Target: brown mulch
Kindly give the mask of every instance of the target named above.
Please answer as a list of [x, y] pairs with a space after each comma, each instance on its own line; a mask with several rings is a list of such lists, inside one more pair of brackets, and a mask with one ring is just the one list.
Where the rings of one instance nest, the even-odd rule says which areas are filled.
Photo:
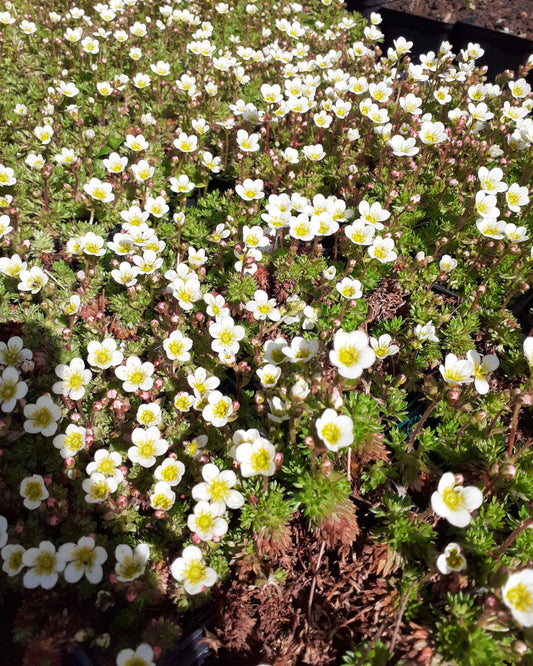
[[478, 26], [511, 34], [528, 39], [533, 39], [533, 0], [444, 0], [390, 0], [384, 5], [391, 9], [408, 12], [436, 20], [452, 23], [462, 20], [467, 20]]
[[[395, 586], [390, 581], [397, 568], [397, 563], [387, 552], [387, 546], [360, 539], [350, 544], [322, 547], [322, 540], [309, 531], [301, 518], [296, 517], [289, 526], [290, 537], [279, 557], [273, 556], [267, 564], [258, 557], [244, 553], [237, 563], [238, 574], [227, 584], [216, 589], [213, 601], [216, 617], [207, 634], [207, 640], [213, 656], [208, 664], [257, 664], [263, 661], [273, 666], [319, 665], [338, 664], [347, 650], [364, 639], [378, 639], [389, 645], [394, 635], [399, 603]], [[431, 647], [417, 639], [413, 627], [401, 621], [395, 643], [395, 657], [400, 656], [418, 664], [429, 663]], [[285, 583], [275, 578], [276, 567], [282, 567], [286, 574]]]

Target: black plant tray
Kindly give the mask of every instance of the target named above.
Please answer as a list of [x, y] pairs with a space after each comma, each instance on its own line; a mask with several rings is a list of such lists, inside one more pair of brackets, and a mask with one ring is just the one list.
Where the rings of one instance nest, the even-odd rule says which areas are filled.
[[[517, 70], [520, 65], [524, 65], [533, 50], [533, 41], [475, 25], [468, 19], [454, 23], [447, 23], [388, 8], [386, 0], [346, 0], [348, 10], [358, 12], [367, 17], [373, 12], [379, 12], [383, 20], [379, 27], [385, 36], [382, 48], [386, 54], [388, 47], [393, 47], [393, 41], [401, 36], [414, 43], [410, 55], [415, 61], [420, 54], [432, 50], [436, 52], [442, 41], [446, 40], [451, 43], [456, 53], [467, 48], [469, 42], [479, 43], [485, 52], [476, 64], [488, 66], [487, 76], [490, 81], [506, 70]], [[533, 73], [529, 73], [528, 80], [533, 81]]]

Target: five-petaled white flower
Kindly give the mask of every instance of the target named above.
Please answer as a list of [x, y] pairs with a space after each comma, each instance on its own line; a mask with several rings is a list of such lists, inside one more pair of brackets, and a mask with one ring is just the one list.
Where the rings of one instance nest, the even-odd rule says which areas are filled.
[[[266, 439], [254, 434], [250, 441], [244, 441], [235, 447], [234, 456], [236, 460], [240, 463], [240, 471], [242, 476], [246, 478], [259, 475], [266, 476], [271, 476], [276, 472], [275, 455], [276, 451], [273, 445]], [[251, 430], [258, 435], [257, 431]], [[249, 429], [248, 433], [252, 432]]]
[[455, 354], [450, 353], [446, 355], [444, 365], [439, 365], [439, 370], [445, 382], [450, 385], [455, 386], [472, 383], [474, 380], [473, 374], [474, 368], [473, 363], [468, 360], [459, 360]]
[[330, 451], [336, 452], [341, 448], [350, 446], [353, 442], [353, 422], [350, 416], [344, 415], [339, 415], [334, 409], [328, 408], [322, 414], [315, 422], [316, 431], [319, 437]]
[[144, 543], [140, 543], [133, 550], [129, 545], [123, 544], [118, 545], [115, 550], [116, 565], [115, 566], [115, 573], [119, 582], [128, 582], [136, 579], [143, 575], [149, 558], [149, 546]]
[[231, 470], [226, 470], [220, 471], [218, 467], [212, 463], [208, 463], [203, 466], [202, 471], [203, 482], [195, 485], [192, 489], [192, 496], [195, 501], [204, 501], [209, 502], [213, 505], [219, 505], [224, 508], [237, 509], [242, 507], [244, 503], [244, 496], [238, 491], [233, 489], [237, 481], [235, 473]]
[[349, 379], [356, 379], [361, 376], [363, 370], [372, 366], [376, 359], [376, 355], [373, 349], [369, 345], [369, 339], [366, 333], [362, 331], [356, 331], [346, 332], [341, 329], [335, 333], [333, 344], [333, 349], [330, 351], [329, 356], [331, 363], [337, 367], [340, 376]]
[[35, 434], [39, 433], [46, 437], [54, 435], [57, 430], [57, 422], [61, 416], [61, 410], [59, 406], [55, 404], [49, 395], [43, 395], [37, 399], [36, 403], [28, 404], [24, 405], [24, 415], [26, 419], [23, 426], [25, 431], [31, 434]]
[[83, 188], [86, 193], [87, 194], [94, 199], [102, 203], [110, 203], [116, 198], [112, 191], [112, 184], [105, 182], [103, 182], [97, 178], [91, 178], [89, 183], [85, 184]]
[[438, 485], [438, 489], [431, 495], [431, 505], [434, 512], [438, 515], [444, 518], [451, 524], [457, 527], [465, 527], [471, 522], [471, 512], [480, 507], [483, 500], [482, 490], [474, 486], [470, 486], [464, 487], [458, 484], [454, 474], [450, 472], [446, 472], [441, 478]]
[[488, 375], [499, 367], [499, 360], [495, 354], [491, 354], [487, 355], [482, 358], [474, 349], [467, 352], [467, 360], [471, 363], [473, 368], [474, 382], [475, 387], [478, 392], [483, 395], [487, 393], [489, 389], [489, 385], [487, 379]]
[[152, 376], [154, 372], [154, 365], [150, 362], [142, 362], [137, 356], [131, 356], [126, 361], [125, 365], [120, 366], [115, 369], [115, 373], [118, 379], [124, 382], [123, 387], [124, 391], [129, 392], [134, 392], [138, 390], [149, 391], [153, 386], [154, 381]]
[[70, 583], [77, 583], [84, 575], [90, 583], [95, 584], [101, 582], [103, 575], [103, 569], [101, 565], [107, 560], [108, 554], [104, 548], [96, 545], [94, 539], [88, 536], [79, 538], [78, 543], [67, 543], [60, 546], [58, 550], [58, 555], [66, 564], [63, 574], [66, 581]]
[[0, 378], [0, 398], [1, 410], [5, 413], [11, 412], [15, 407], [17, 401], [25, 396], [28, 390], [28, 386], [25, 382], [20, 380], [19, 373], [15, 367], [10, 366], [5, 368]]
[[533, 569], [524, 569], [521, 571], [512, 573], [507, 580], [501, 591], [503, 602], [509, 607], [514, 618], [518, 623], [525, 627], [529, 627], [533, 626]]
[[28, 589], [33, 589], [40, 587], [47, 590], [53, 588], [58, 580], [59, 572], [63, 571], [66, 563], [56, 550], [54, 544], [49, 541], [42, 541], [37, 548], [30, 548], [23, 553], [22, 557], [23, 565], [29, 568], [24, 575], [23, 580], [23, 586]]
[[214, 537], [222, 537], [228, 531], [228, 522], [222, 517], [226, 507], [224, 503], [211, 503], [201, 500], [194, 506], [193, 513], [188, 516], [187, 523], [189, 529], [193, 532], [203, 541], [209, 541]]
[[187, 547], [182, 551], [182, 556], [173, 561], [170, 568], [171, 574], [178, 582], [183, 584], [185, 591], [189, 594], [193, 595], [202, 592], [204, 588], [214, 585], [217, 579], [217, 575], [214, 569], [206, 566], [201, 551], [198, 547], [192, 545]]
[[42, 476], [37, 474], [31, 476], [23, 479], [20, 485], [20, 494], [24, 499], [24, 506], [31, 510], [36, 509], [40, 506], [42, 501], [48, 499], [49, 493], [47, 489]]
[[83, 359], [79, 358], [73, 358], [69, 365], [61, 364], [55, 368], [55, 372], [61, 381], [54, 383], [52, 389], [55, 393], [60, 394], [75, 401], [82, 399], [85, 394], [87, 384], [91, 381], [92, 376], [92, 372], [86, 368]]

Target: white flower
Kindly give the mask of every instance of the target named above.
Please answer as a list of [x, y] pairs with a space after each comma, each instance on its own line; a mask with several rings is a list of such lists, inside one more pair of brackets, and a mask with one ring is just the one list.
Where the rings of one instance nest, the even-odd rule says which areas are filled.
[[215, 570], [205, 565], [203, 559], [201, 550], [195, 546], [188, 546], [183, 551], [181, 557], [176, 559], [171, 565], [170, 570], [172, 575], [178, 582], [182, 583], [186, 592], [192, 595], [200, 593], [206, 587], [210, 587], [215, 584], [217, 577]]
[[253, 180], [249, 179], [245, 179], [242, 184], [237, 184], [235, 187], [235, 192], [245, 201], [260, 200], [264, 198], [263, 186], [264, 186], [263, 180], [259, 179]]
[[117, 491], [118, 483], [114, 477], [107, 477], [103, 474], [98, 472], [93, 472], [90, 477], [82, 482], [82, 488], [85, 493], [85, 501], [90, 504], [103, 502], [109, 497], [110, 493]]
[[256, 372], [261, 381], [261, 385], [265, 388], [272, 388], [276, 385], [278, 380], [281, 375], [281, 369], [277, 366], [270, 364], [266, 364], [263, 368], [259, 368]]
[[358, 208], [360, 216], [355, 222], [363, 221], [367, 225], [374, 227], [378, 232], [384, 229], [382, 222], [390, 218], [390, 212], [382, 208], [381, 204], [378, 201], [371, 204], [368, 201], [364, 200], [359, 203]]
[[502, 168], [496, 167], [490, 170], [486, 167], [483, 166], [478, 169], [478, 180], [479, 178], [481, 188], [489, 194], [495, 194], [506, 191], [508, 187], [506, 183], [502, 181], [503, 175]]
[[235, 448], [234, 457], [240, 464], [240, 471], [242, 476], [246, 478], [259, 475], [266, 476], [273, 476], [276, 470], [275, 459], [275, 448], [268, 440], [262, 437], [257, 437], [251, 441], [244, 441]]
[[510, 608], [514, 619], [520, 624], [525, 627], [529, 627], [533, 626], [533, 569], [524, 569], [524, 570], [511, 574], [502, 588], [501, 592], [503, 602]]
[[368, 253], [370, 257], [375, 258], [382, 263], [392, 262], [396, 260], [397, 254], [394, 250], [394, 242], [392, 238], [385, 238], [378, 236], [373, 239], [373, 244], [368, 247]]
[[156, 457], [165, 454], [169, 448], [169, 444], [167, 440], [161, 438], [161, 434], [157, 426], [152, 426], [146, 429], [140, 428], [135, 428], [132, 433], [131, 438], [133, 446], [128, 449], [128, 457], [133, 463], [137, 463], [146, 468], [152, 467], [156, 461]]
[[145, 210], [150, 213], [153, 217], [160, 219], [164, 217], [168, 213], [169, 207], [164, 197], [162, 196], [152, 197], [148, 196], [146, 200], [145, 206]]
[[523, 226], [518, 227], [512, 223], [507, 223], [505, 226], [505, 235], [511, 242], [516, 243], [524, 242], [529, 240], [528, 232], [527, 227]]
[[21, 270], [18, 276], [20, 281], [17, 286], [20, 291], [28, 291], [34, 294], [38, 293], [47, 283], [49, 278], [40, 267], [34, 266], [27, 270]]
[[172, 282], [167, 289], [171, 292], [174, 298], [178, 300], [179, 306], [184, 310], [189, 311], [193, 309], [194, 303], [202, 298], [202, 292], [199, 280], [196, 275], [191, 275], [183, 279], [180, 277], [176, 277]]
[[443, 123], [439, 121], [437, 122], [426, 121], [422, 123], [418, 136], [419, 136], [421, 142], [427, 145], [434, 145], [448, 140]]
[[118, 484], [124, 480], [124, 473], [118, 468], [122, 463], [122, 457], [120, 453], [116, 451], [110, 451], [104, 448], [101, 448], [96, 451], [94, 455], [94, 461], [88, 464], [86, 468], [86, 472], [90, 477], [95, 474], [99, 474], [107, 479], [111, 478]]
[[175, 486], [179, 484], [185, 472], [185, 465], [180, 461], [173, 458], [168, 458], [163, 461], [163, 463], [156, 468], [154, 474], [155, 479], [159, 481], [163, 481], [170, 486]]
[[445, 364], [439, 366], [439, 370], [445, 382], [450, 385], [455, 386], [472, 383], [475, 379], [472, 376], [474, 369], [473, 364], [468, 360], [459, 360], [455, 354], [447, 354], [445, 358]]
[[443, 272], [449, 272], [456, 268], [458, 263], [456, 259], [451, 257], [451, 256], [446, 254], [441, 257], [439, 264], [439, 269]]
[[27, 384], [23, 381], [20, 381], [19, 374], [15, 367], [10, 366], [5, 368], [0, 378], [0, 396], [1, 410], [5, 413], [10, 413], [15, 408], [17, 400], [21, 399], [27, 394], [28, 388]]
[[136, 650], [127, 648], [120, 651], [116, 658], [116, 666], [155, 666], [154, 656], [154, 652], [150, 645], [146, 643], [142, 643], [137, 646]]
[[176, 494], [172, 490], [170, 484], [164, 481], [158, 481], [155, 485], [150, 494], [150, 505], [155, 510], [167, 511], [174, 505], [176, 498]]
[[8, 523], [5, 517], [0, 515], [0, 548], [3, 548], [6, 544], [8, 540]]
[[24, 568], [23, 557], [25, 550], [21, 545], [15, 544], [10, 544], [4, 546], [1, 550], [1, 554], [3, 561], [2, 570], [10, 577], [17, 575]]
[[525, 339], [523, 343], [523, 351], [529, 366], [533, 368], [533, 337], [530, 336]]
[[211, 504], [206, 501], [199, 501], [195, 506], [192, 514], [189, 515], [187, 521], [188, 528], [194, 533], [203, 541], [210, 541], [214, 537], [222, 537], [228, 531], [228, 524], [226, 520], [221, 517], [225, 510], [225, 504], [221, 503]]
[[169, 179], [170, 185], [170, 189], [174, 192], [179, 194], [188, 193], [192, 191], [196, 187], [195, 183], [192, 182], [187, 175], [183, 174], [177, 178], [173, 177]]
[[69, 365], [61, 364], [55, 367], [55, 372], [61, 381], [54, 383], [52, 389], [54, 393], [60, 394], [75, 401], [82, 399], [85, 394], [85, 388], [92, 378], [92, 372], [86, 368], [83, 359], [79, 358], [73, 358]]
[[41, 502], [49, 497], [49, 493], [41, 475], [35, 474], [31, 476], [23, 479], [20, 485], [20, 494], [24, 499], [24, 506], [30, 510], [37, 509], [41, 504]]
[[103, 162], [104, 166], [108, 172], [118, 174], [123, 172], [128, 163], [128, 157], [121, 157], [117, 152], [112, 152], [107, 159], [104, 159]]
[[161, 409], [158, 403], [153, 402], [148, 404], [141, 404], [137, 411], [136, 418], [138, 423], [147, 427], [156, 426], [162, 423], [162, 414]]
[[149, 86], [151, 80], [149, 75], [141, 73], [137, 73], [132, 80], [133, 85], [138, 89], [141, 90]]
[[231, 398], [224, 396], [220, 391], [216, 390], [210, 392], [207, 396], [207, 404], [202, 411], [202, 415], [205, 421], [217, 428], [220, 428], [226, 425], [234, 410]]
[[363, 370], [369, 368], [375, 361], [376, 357], [375, 353], [369, 345], [369, 337], [362, 331], [358, 331], [346, 332], [341, 329], [335, 333], [333, 344], [333, 349], [330, 351], [329, 356], [331, 363], [337, 367], [340, 376], [349, 379], [355, 379], [361, 376]]
[[119, 269], [114, 269], [111, 271], [111, 275], [114, 281], [127, 287], [135, 285], [137, 282], [137, 276], [139, 273], [139, 269], [137, 266], [133, 266], [127, 261], [120, 262]]
[[115, 572], [117, 576], [117, 580], [121, 582], [126, 582], [134, 580], [143, 575], [149, 558], [149, 545], [142, 543], [136, 546], [134, 552], [129, 545], [123, 544], [118, 545], [115, 550], [115, 557], [117, 561], [115, 567]]
[[255, 320], [266, 320], [267, 318], [273, 321], [280, 321], [281, 315], [277, 308], [275, 299], [269, 299], [267, 293], [263, 290], [260, 289], [255, 292], [253, 301], [249, 301], [245, 304], [245, 308], [252, 313]]
[[307, 340], [299, 336], [295, 336], [292, 340], [290, 345], [285, 345], [282, 349], [282, 353], [291, 361], [298, 364], [309, 362], [317, 353], [319, 349], [319, 341], [315, 339]]
[[421, 342], [427, 341], [434, 342], [439, 342], [439, 338], [435, 334], [436, 330], [431, 320], [424, 325], [417, 324], [414, 330], [414, 334], [417, 339]]
[[459, 572], [465, 570], [467, 565], [465, 557], [462, 555], [460, 547], [457, 543], [449, 543], [442, 554], [437, 558], [436, 565], [438, 569], [442, 574], [447, 575], [453, 572]]
[[190, 338], [186, 337], [179, 331], [173, 331], [168, 338], [163, 341], [163, 346], [168, 359], [175, 361], [186, 362], [190, 360], [191, 355], [188, 351], [192, 348], [193, 342]]
[[139, 269], [140, 273], [147, 275], [152, 274], [161, 267], [163, 263], [163, 259], [157, 255], [157, 253], [152, 250], [144, 250], [142, 256], [136, 255], [133, 257], [133, 261]]
[[349, 300], [355, 300], [362, 297], [361, 282], [358, 280], [346, 277], [341, 281], [336, 284], [336, 289], [340, 295]]
[[212, 350], [217, 353], [223, 352], [230, 354], [237, 354], [240, 346], [239, 343], [245, 336], [245, 328], [239, 325], [235, 325], [234, 321], [230, 316], [217, 318], [215, 322], [211, 323], [209, 327], [209, 331], [210, 335], [213, 339], [211, 345]]
[[139, 152], [147, 150], [149, 148], [149, 144], [145, 138], [142, 134], [135, 135], [129, 134], [126, 135], [125, 146], [134, 152]]
[[24, 565], [29, 568], [23, 578], [23, 586], [28, 589], [34, 589], [40, 586], [44, 589], [50, 589], [54, 587], [58, 580], [58, 574], [65, 568], [65, 562], [56, 551], [54, 544], [49, 541], [42, 541], [37, 548], [31, 548], [25, 551], [22, 556], [22, 560]]
[[244, 498], [241, 493], [233, 489], [238, 480], [233, 470], [226, 470], [220, 471], [218, 467], [211, 463], [206, 463], [202, 469], [202, 475], [204, 482], [195, 485], [192, 489], [192, 496], [195, 501], [202, 501], [211, 502], [212, 505], [220, 505], [224, 509], [227, 507], [235, 510], [241, 508], [244, 503]]
[[46, 437], [54, 435], [57, 429], [57, 422], [61, 416], [61, 410], [48, 395], [43, 395], [33, 404], [26, 404], [24, 407], [24, 415], [27, 419], [24, 423], [24, 430], [31, 434], [35, 434], [39, 433]]
[[137, 356], [131, 356], [126, 360], [126, 364], [120, 366], [115, 369], [115, 373], [118, 379], [124, 382], [123, 386], [123, 390], [127, 392], [134, 392], [138, 390], [149, 391], [153, 386], [154, 381], [152, 377], [154, 370], [154, 365], [149, 362], [142, 362]]
[[396, 156], [412, 156], [416, 155], [419, 151], [419, 149], [416, 145], [416, 141], [414, 137], [406, 138], [400, 135], [395, 135], [387, 142], [392, 149], [393, 154]]
[[[355, 220], [351, 225], [344, 226], [344, 232], [348, 239], [354, 244], [367, 246], [372, 245], [376, 227], [366, 223], [363, 219]], [[383, 225], [379, 224], [382, 228]]]
[[27, 269], [27, 263], [22, 261], [21, 257], [17, 254], [15, 254], [10, 257], [0, 257], [0, 272], [8, 277], [15, 278], [19, 277], [21, 271]]
[[66, 429], [65, 434], [56, 435], [53, 440], [54, 447], [60, 450], [60, 454], [62, 458], [72, 457], [85, 447], [86, 429], [80, 426], [69, 424]]
[[119, 365], [123, 359], [123, 353], [117, 349], [117, 342], [112, 338], [104, 338], [103, 342], [100, 342], [93, 340], [88, 343], [87, 348], [88, 357], [86, 358], [89, 365], [102, 369], [107, 369]]
[[279, 365], [289, 359], [284, 353], [283, 349], [289, 345], [283, 337], [279, 337], [274, 340], [267, 340], [264, 344], [264, 360], [268, 363]]
[[46, 145], [50, 143], [54, 134], [54, 131], [51, 125], [45, 125], [43, 126], [38, 126], [34, 129], [34, 133], [36, 137], [40, 140], [43, 145]]
[[155, 74], [162, 77], [168, 76], [170, 72], [170, 64], [161, 60], [156, 63], [150, 65], [151, 71]]
[[326, 157], [326, 153], [321, 143], [313, 145], [304, 146], [302, 150], [304, 156], [308, 161], [313, 162], [317, 162], [322, 160]]
[[237, 144], [240, 150], [244, 152], [256, 152], [259, 148], [259, 134], [251, 134], [249, 135], [247, 131], [243, 129], [239, 129], [237, 132]]
[[66, 564], [63, 574], [66, 581], [70, 583], [77, 583], [84, 575], [90, 583], [95, 584], [99, 583], [103, 577], [103, 569], [101, 565], [106, 561], [108, 556], [106, 550], [102, 547], [96, 545], [94, 539], [88, 536], [84, 536], [79, 539], [77, 544], [73, 543], [67, 543], [60, 546], [58, 550], [58, 556], [64, 560]]
[[275, 396], [271, 399], [267, 398], [268, 406], [269, 404], [270, 411], [267, 415], [269, 420], [275, 423], [281, 423], [288, 420], [290, 418], [288, 413], [290, 409], [290, 403], [282, 400], [279, 396]]
[[140, 160], [137, 164], [132, 164], [130, 168], [134, 175], [135, 179], [139, 182], [143, 182], [151, 178], [155, 170], [155, 167], [150, 165], [146, 160]]
[[24, 361], [33, 359], [33, 354], [31, 350], [24, 348], [23, 340], [18, 336], [13, 336], [6, 342], [0, 341], [0, 363], [1, 365], [14, 367]]
[[377, 358], [383, 359], [387, 357], [399, 353], [399, 346], [395, 344], [391, 344], [392, 340], [391, 336], [388, 334], [383, 334], [377, 339], [373, 337], [370, 337], [370, 344], [375, 353]]
[[7, 167], [0, 163], [0, 186], [11, 186], [16, 184], [17, 180], [14, 176], [14, 171], [11, 167]]
[[441, 478], [439, 482], [437, 491], [432, 494], [431, 499], [431, 505], [434, 512], [438, 515], [446, 519], [451, 524], [457, 527], [465, 527], [471, 522], [471, 517], [470, 513], [481, 506], [483, 499], [482, 492], [477, 487], [471, 486], [464, 487], [456, 483], [454, 474], [450, 472], [446, 472]]
[[499, 367], [499, 361], [496, 355], [492, 354], [487, 355], [482, 358], [476, 351], [472, 350], [467, 352], [467, 360], [472, 364], [475, 386], [476, 390], [483, 395], [487, 393], [489, 389], [489, 385], [487, 379], [488, 375]]
[[178, 137], [173, 143], [174, 147], [180, 151], [186, 153], [191, 153], [197, 150], [198, 144], [198, 138], [195, 134], [188, 135], [182, 131]]
[[68, 304], [65, 304], [63, 307], [64, 312], [70, 316], [76, 314], [79, 310], [81, 303], [80, 297], [76, 294], [70, 296]]
[[115, 195], [112, 192], [112, 184], [105, 182], [103, 182], [97, 178], [91, 178], [89, 182], [83, 186], [85, 192], [94, 199], [102, 203], [110, 203], [115, 199]]
[[353, 443], [353, 421], [348, 415], [338, 415], [335, 410], [328, 408], [322, 413], [321, 417], [316, 420], [315, 425], [318, 436], [324, 443], [329, 451], [337, 452], [341, 448], [349, 446]]
[[505, 234], [506, 224], [504, 221], [493, 218], [483, 217], [485, 218], [480, 218], [475, 222], [478, 229], [483, 236], [499, 240], [503, 239]]

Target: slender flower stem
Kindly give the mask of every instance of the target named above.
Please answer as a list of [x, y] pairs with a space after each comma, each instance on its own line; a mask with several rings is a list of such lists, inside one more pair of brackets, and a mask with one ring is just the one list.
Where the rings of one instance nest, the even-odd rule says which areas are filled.
[[436, 407], [443, 397], [438, 396], [428, 407], [422, 416], [421, 420], [420, 420], [412, 434], [408, 446], [408, 451], [412, 451], [411, 450], [416, 439], [426, 420]]

